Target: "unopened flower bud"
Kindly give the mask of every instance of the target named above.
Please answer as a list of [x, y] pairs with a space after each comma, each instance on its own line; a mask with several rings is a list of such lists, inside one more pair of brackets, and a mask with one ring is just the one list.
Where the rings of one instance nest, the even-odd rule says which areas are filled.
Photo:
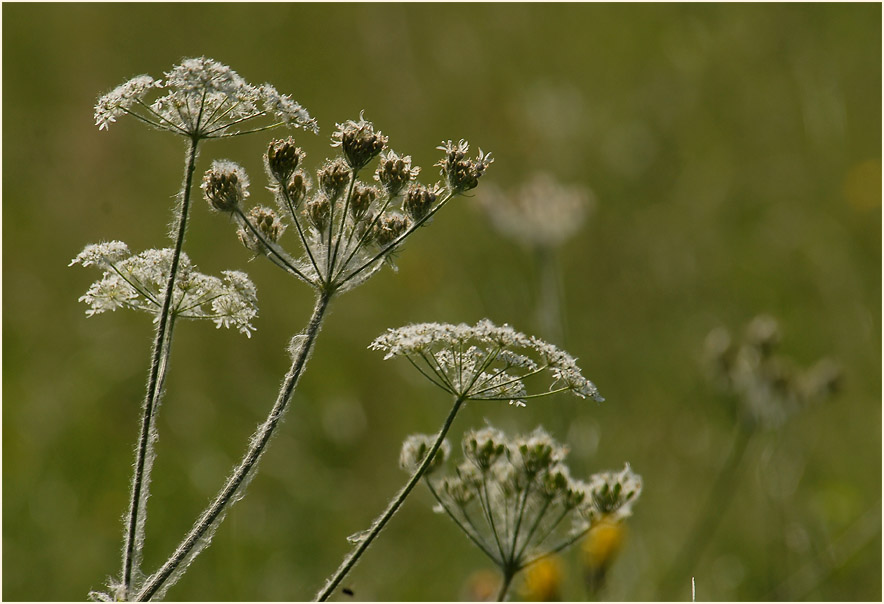
[[225, 160], [213, 162], [211, 168], [205, 173], [201, 187], [207, 200], [212, 208], [218, 211], [231, 212], [242, 203], [249, 195], [248, 189], [249, 181], [245, 170], [236, 163]]
[[[400, 467], [407, 472], [413, 473], [418, 469], [425, 459], [434, 441], [434, 437], [428, 435], [418, 434], [407, 437], [403, 444], [400, 455]], [[444, 440], [426, 469], [424, 475], [429, 475], [445, 463], [450, 453], [450, 445], [447, 440]]]
[[287, 183], [303, 159], [305, 155], [301, 148], [295, 146], [294, 138], [290, 137], [284, 140], [272, 140], [267, 151], [265, 158], [267, 168], [272, 177], [276, 179], [279, 183]]

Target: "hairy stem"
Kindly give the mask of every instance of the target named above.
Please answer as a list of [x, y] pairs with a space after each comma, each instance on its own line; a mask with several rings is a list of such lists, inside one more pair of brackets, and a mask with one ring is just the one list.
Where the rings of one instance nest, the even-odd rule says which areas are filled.
[[387, 508], [373, 523], [366, 537], [359, 542], [357, 546], [346, 558], [334, 574], [327, 580], [325, 585], [315, 597], [313, 601], [325, 601], [355, 565], [361, 556], [397, 511], [413, 488], [419, 481], [433, 460], [445, 437], [456, 415], [466, 400], [464, 396], [458, 396], [435, 441], [420, 465], [406, 484], [391, 501]]
[[125, 596], [128, 600], [133, 576], [138, 570], [135, 563], [143, 538], [145, 505], [147, 500], [146, 490], [149, 482], [150, 464], [146, 461], [152, 457], [152, 431], [171, 347], [172, 318], [171, 313], [172, 296], [176, 279], [185, 236], [198, 143], [198, 139], [191, 138], [187, 149], [185, 174], [181, 202], [178, 209], [176, 243], [156, 331], [146, 395], [142, 412], [141, 429], [136, 450], [136, 458], [128, 513], [126, 521], [123, 557], [122, 582]]
[[203, 513], [173, 554], [159, 570], [147, 580], [137, 595], [139, 601], [148, 600], [158, 592], [169, 587], [170, 578], [181, 574], [176, 572], [183, 563], [189, 563], [199, 551], [198, 546], [205, 545], [204, 538], [210, 536], [222, 519], [229, 506], [237, 500], [242, 488], [250, 477], [281, 419], [286, 409], [314, 345], [315, 339], [320, 329], [332, 294], [323, 292], [318, 298], [308, 325], [304, 333], [305, 340], [294, 356], [293, 363], [281, 387], [278, 397], [265, 422], [259, 426], [257, 433], [252, 437], [249, 448], [241, 461], [216, 497]]

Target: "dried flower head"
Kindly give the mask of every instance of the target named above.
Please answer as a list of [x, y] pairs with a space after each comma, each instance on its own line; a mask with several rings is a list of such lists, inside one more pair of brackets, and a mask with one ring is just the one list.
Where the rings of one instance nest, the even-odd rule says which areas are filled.
[[332, 146], [341, 148], [345, 158], [352, 169], [357, 171], [366, 165], [383, 150], [388, 140], [380, 131], [375, 131], [372, 123], [364, 119], [364, 112], [360, 112], [359, 121], [348, 120], [337, 125], [338, 130], [332, 135], [333, 142]]
[[232, 212], [244, 202], [249, 197], [249, 179], [244, 169], [236, 163], [226, 160], [215, 160], [205, 174], [201, 186], [205, 198], [213, 209], [224, 212]]
[[[598, 401], [603, 401], [596, 387], [584, 377], [574, 358], [567, 353], [540, 339], [517, 332], [507, 325], [498, 326], [485, 319], [473, 326], [432, 323], [417, 324], [389, 330], [372, 342], [369, 348], [386, 352], [385, 360], [397, 356], [405, 356], [432, 382], [455, 396], [476, 400], [508, 400], [512, 404], [524, 404], [523, 400], [565, 391], [569, 391], [582, 398], [591, 397]], [[524, 380], [545, 374], [552, 380], [547, 390], [529, 394]]]
[[349, 209], [352, 217], [357, 220], [365, 214], [379, 196], [379, 192], [376, 188], [358, 183], [354, 186]]
[[429, 188], [419, 183], [414, 183], [408, 189], [405, 195], [402, 208], [411, 219], [416, 221], [420, 220], [426, 216], [435, 203], [438, 195], [438, 190], [434, 188]]
[[493, 160], [490, 153], [483, 153], [480, 148], [475, 159], [470, 159], [465, 156], [469, 150], [469, 143], [462, 138], [458, 143], [454, 143], [450, 140], [444, 142], [437, 149], [444, 151], [446, 155], [436, 165], [441, 166], [441, 173], [445, 180], [450, 191], [458, 193], [462, 193], [476, 187], [479, 179]]
[[290, 204], [292, 209], [297, 209], [306, 197], [311, 185], [309, 178], [304, 172], [297, 170], [289, 179], [285, 187], [285, 191], [284, 195], [278, 195], [277, 200], [282, 210], [286, 211], [286, 206]]
[[560, 245], [577, 233], [582, 226], [593, 197], [590, 191], [582, 187], [560, 185], [548, 174], [538, 173], [516, 190], [507, 194], [493, 185], [484, 189], [478, 200], [491, 220], [493, 226], [502, 234], [521, 244], [550, 248]]
[[[342, 147], [343, 155], [327, 161], [316, 171], [316, 186], [312, 187], [302, 167], [304, 154], [292, 138], [272, 141], [265, 155], [265, 166], [277, 207], [286, 222], [294, 226], [303, 254], [291, 255], [270, 238], [282, 231], [269, 227], [265, 237], [258, 228], [244, 230], [245, 242], [250, 249], [261, 248], [270, 260], [291, 274], [318, 290], [329, 293], [349, 290], [367, 280], [393, 258], [409, 235], [425, 223], [457, 194], [467, 189], [447, 190], [437, 185], [428, 188], [413, 181], [420, 169], [412, 166], [410, 157], [383, 150], [387, 139], [360, 115], [359, 121], [348, 121], [339, 125], [334, 145]], [[213, 205], [233, 212], [241, 228], [247, 220], [237, 196], [230, 194], [231, 182], [221, 181], [213, 188], [206, 184]], [[382, 160], [373, 177], [382, 186], [370, 186], [359, 178], [358, 169], [379, 153]], [[460, 159], [481, 172], [491, 160], [483, 155], [482, 168], [477, 168], [472, 160]], [[245, 182], [245, 173], [237, 172], [237, 182]], [[401, 193], [407, 185], [407, 195]]]
[[[104, 270], [102, 278], [94, 283], [80, 300], [89, 305], [88, 316], [123, 308], [141, 310], [158, 316], [160, 312], [173, 254], [172, 249], [148, 250], [133, 256], [122, 241], [88, 245], [70, 264], [94, 265]], [[233, 271], [222, 271], [223, 279], [198, 273], [186, 255], [182, 253], [171, 305], [173, 315], [180, 318], [207, 319], [214, 321], [217, 327], [234, 327], [249, 337], [254, 328], [251, 322], [257, 315], [257, 296], [255, 287], [244, 273]]]
[[304, 212], [309, 222], [316, 230], [320, 237], [324, 236], [331, 216], [331, 203], [327, 197], [323, 196], [317, 196], [307, 203], [304, 208]]
[[420, 172], [420, 167], [412, 167], [412, 158], [408, 155], [400, 156], [394, 151], [388, 150], [381, 153], [379, 164], [374, 177], [384, 188], [390, 197], [396, 196], [407, 184], [416, 179]]
[[[120, 116], [129, 114], [159, 129], [198, 139], [227, 137], [281, 125], [318, 131], [317, 125], [306, 110], [288, 96], [279, 94], [271, 85], [254, 86], [248, 83], [229, 67], [211, 59], [201, 57], [186, 59], [166, 73], [164, 80], [156, 80], [146, 75], [138, 76], [119, 86], [99, 99], [95, 108], [95, 120], [100, 129], [105, 129]], [[149, 103], [148, 97], [155, 88], [166, 93]], [[253, 123], [260, 118], [267, 118], [262, 128]]]
[[318, 171], [317, 176], [318, 181], [323, 191], [328, 198], [333, 200], [338, 198], [345, 190], [350, 182], [351, 174], [351, 170], [343, 159], [339, 158], [329, 161]]
[[389, 245], [405, 233], [411, 225], [409, 218], [396, 212], [387, 212], [382, 215], [380, 220], [377, 224], [373, 239], [375, 243], [381, 247]]
[[286, 140], [272, 140], [265, 155], [265, 166], [269, 175], [282, 185], [286, 185], [305, 157], [305, 154], [301, 148], [296, 146], [294, 139], [289, 136]]
[[468, 430], [463, 439], [464, 459], [451, 474], [425, 479], [438, 504], [436, 511], [447, 513], [476, 545], [497, 564], [508, 578], [541, 558], [563, 550], [584, 536], [600, 520], [599, 510], [604, 510], [606, 521], [623, 521], [641, 492], [641, 479], [626, 468], [620, 473], [606, 472], [594, 475], [586, 482], [573, 479], [565, 463], [567, 450], [540, 427], [528, 435], [509, 437], [490, 426], [481, 430]]

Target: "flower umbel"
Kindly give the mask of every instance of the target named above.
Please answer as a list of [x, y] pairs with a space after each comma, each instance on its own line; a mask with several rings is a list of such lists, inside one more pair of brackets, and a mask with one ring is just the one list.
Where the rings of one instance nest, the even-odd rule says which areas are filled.
[[478, 548], [496, 563], [504, 575], [504, 591], [514, 575], [540, 559], [564, 550], [581, 538], [601, 520], [596, 510], [606, 509], [606, 523], [616, 516], [618, 522], [628, 516], [641, 491], [641, 479], [627, 467], [619, 473], [608, 472], [592, 475], [588, 482], [573, 479], [565, 463], [567, 450], [540, 427], [528, 435], [509, 437], [492, 427], [466, 432], [462, 442], [464, 458], [452, 475], [424, 478], [437, 503], [436, 511], [446, 513]]
[[[481, 154], [477, 160], [457, 159], [460, 172], [471, 173], [473, 181], [445, 190], [437, 183], [427, 187], [415, 181], [420, 169], [413, 166], [411, 158], [386, 149], [387, 140], [361, 113], [358, 121], [350, 120], [338, 125], [331, 146], [341, 148], [341, 155], [325, 161], [316, 173], [314, 187], [302, 169], [305, 154], [291, 137], [271, 142], [265, 155], [265, 166], [281, 216], [280, 221], [294, 226], [304, 253], [299, 258], [282, 249], [271, 235], [278, 231], [262, 229], [241, 206], [236, 195], [228, 194], [231, 176], [220, 179], [218, 173], [237, 175], [234, 182], [247, 182], [243, 172], [231, 162], [219, 162], [206, 174], [204, 188], [207, 200], [216, 209], [232, 212], [240, 227], [240, 235], [249, 248], [266, 256], [274, 263], [318, 290], [332, 293], [347, 290], [365, 281], [391, 259], [407, 237], [424, 224], [454, 196], [476, 186], [478, 178], [490, 162], [490, 157]], [[379, 155], [379, 164], [373, 175], [379, 186], [368, 185], [359, 178], [359, 172]], [[468, 149], [468, 144], [462, 140], [459, 148]]]
[[[173, 253], [172, 249], [148, 250], [133, 256], [123, 242], [113, 241], [88, 246], [69, 264], [95, 265], [104, 270], [102, 278], [92, 284], [80, 300], [89, 305], [88, 316], [125, 307], [159, 315]], [[254, 328], [251, 322], [257, 315], [257, 299], [256, 288], [245, 274], [237, 271], [224, 271], [221, 278], [205, 275], [196, 271], [186, 254], [182, 253], [171, 308], [174, 317], [211, 320], [219, 327], [234, 327], [249, 337]]]
[[832, 394], [839, 388], [841, 369], [829, 359], [822, 359], [809, 369], [803, 370], [795, 366], [791, 360], [775, 353], [781, 338], [779, 324], [772, 316], [760, 315], [751, 320], [745, 329], [743, 340], [735, 343], [726, 329], [718, 328], [709, 333], [706, 340], [706, 355], [712, 377], [723, 391], [733, 394], [739, 406], [737, 411], [749, 424], [772, 428], [778, 427], [803, 408]]
[[563, 243], [574, 235], [582, 226], [592, 200], [590, 190], [576, 186], [566, 186], [558, 183], [548, 174], [538, 173], [516, 190], [506, 193], [495, 187], [490, 187], [479, 196], [479, 201], [489, 216], [494, 227], [502, 234], [523, 245], [553, 248]]
[[436, 148], [445, 152], [445, 156], [438, 164], [441, 168], [441, 173], [445, 180], [449, 191], [461, 193], [474, 188], [478, 185], [478, 181], [490, 164], [494, 161], [490, 153], [483, 153], [480, 148], [475, 159], [470, 159], [465, 156], [469, 150], [469, 143], [462, 139], [456, 144], [449, 140]]
[[[283, 125], [318, 131], [317, 125], [306, 110], [288, 96], [279, 94], [271, 85], [254, 86], [248, 83], [229, 67], [209, 58], [187, 58], [166, 73], [164, 80], [157, 80], [147, 75], [140, 75], [126, 82], [100, 98], [96, 104], [94, 118], [100, 129], [105, 129], [119, 117], [128, 114], [157, 128], [195, 139], [228, 137]], [[151, 102], [147, 98], [155, 89], [166, 93]], [[260, 118], [266, 118], [260, 127], [254, 122]]]
[[[403, 355], [431, 381], [451, 394], [469, 400], [508, 400], [512, 404], [524, 405], [524, 400], [566, 391], [583, 398], [590, 397], [598, 401], [604, 401], [593, 383], [584, 377], [574, 358], [564, 351], [536, 337], [530, 337], [516, 331], [508, 325], [498, 326], [485, 319], [473, 326], [432, 323], [416, 324], [390, 330], [373, 341], [369, 348], [386, 352], [385, 359]], [[543, 374], [552, 380], [545, 391], [528, 393], [525, 380]]]

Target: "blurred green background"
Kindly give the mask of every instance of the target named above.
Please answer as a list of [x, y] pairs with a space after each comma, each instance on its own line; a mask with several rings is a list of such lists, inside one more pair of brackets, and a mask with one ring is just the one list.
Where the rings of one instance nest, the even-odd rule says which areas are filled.
[[[452, 437], [487, 420], [510, 431], [527, 431], [540, 423], [572, 447], [571, 468], [577, 477], [630, 462], [646, 483], [605, 597], [649, 600], [702, 504], [734, 432], [722, 400], [705, 380], [699, 360], [706, 332], [720, 324], [736, 330], [764, 311], [781, 320], [784, 352], [802, 366], [829, 355], [846, 369], [843, 393], [752, 442], [730, 505], [695, 571], [699, 599], [879, 600], [881, 596], [881, 6], [877, 4], [750, 5], [256, 4], [3, 4], [3, 598], [9, 600], [80, 600], [117, 571], [134, 445], [152, 335], [149, 317], [124, 311], [88, 319], [78, 298], [99, 273], [65, 266], [87, 243], [121, 238], [134, 250], [165, 246], [172, 200], [181, 180], [184, 145], [125, 118], [103, 133], [92, 125], [97, 96], [141, 72], [158, 77], [184, 57], [206, 55], [228, 64], [251, 83], [270, 82], [302, 103], [321, 124], [320, 136], [295, 132], [313, 167], [326, 157], [335, 122], [356, 118], [361, 110], [433, 179], [440, 140], [465, 137], [497, 158], [482, 182], [513, 188], [539, 169], [592, 190], [597, 204], [580, 233], [560, 250], [569, 325], [561, 341], [608, 398], [603, 405], [563, 396], [516, 409], [503, 404], [472, 404], [457, 418]], [[404, 436], [438, 429], [449, 401], [402, 362], [386, 362], [365, 346], [386, 328], [417, 321], [472, 322], [484, 316], [534, 333], [537, 271], [531, 253], [493, 231], [477, 204], [483, 187], [452, 204], [406, 245], [396, 274], [388, 269], [335, 304], [287, 417], [247, 494], [169, 597], [178, 600], [308, 600], [349, 549], [344, 537], [366, 527], [406, 478], [396, 465]], [[194, 207], [186, 250], [202, 271], [246, 270], [258, 286], [262, 312], [252, 339], [199, 322], [179, 326], [159, 425], [160, 439], [147, 527], [146, 569], [163, 561], [242, 453], [247, 437], [265, 416], [289, 361], [284, 346], [310, 315], [311, 293], [265, 261], [249, 262], [230, 225], [199, 202]], [[446, 518], [432, 514], [429, 494], [418, 489], [346, 582], [360, 599], [458, 600], [471, 573], [490, 566]], [[260, 134], [203, 146], [197, 175], [215, 158], [233, 158], [252, 174], [254, 202], [267, 204], [260, 158], [271, 135]], [[582, 599], [577, 552], [569, 553], [563, 598]]]

